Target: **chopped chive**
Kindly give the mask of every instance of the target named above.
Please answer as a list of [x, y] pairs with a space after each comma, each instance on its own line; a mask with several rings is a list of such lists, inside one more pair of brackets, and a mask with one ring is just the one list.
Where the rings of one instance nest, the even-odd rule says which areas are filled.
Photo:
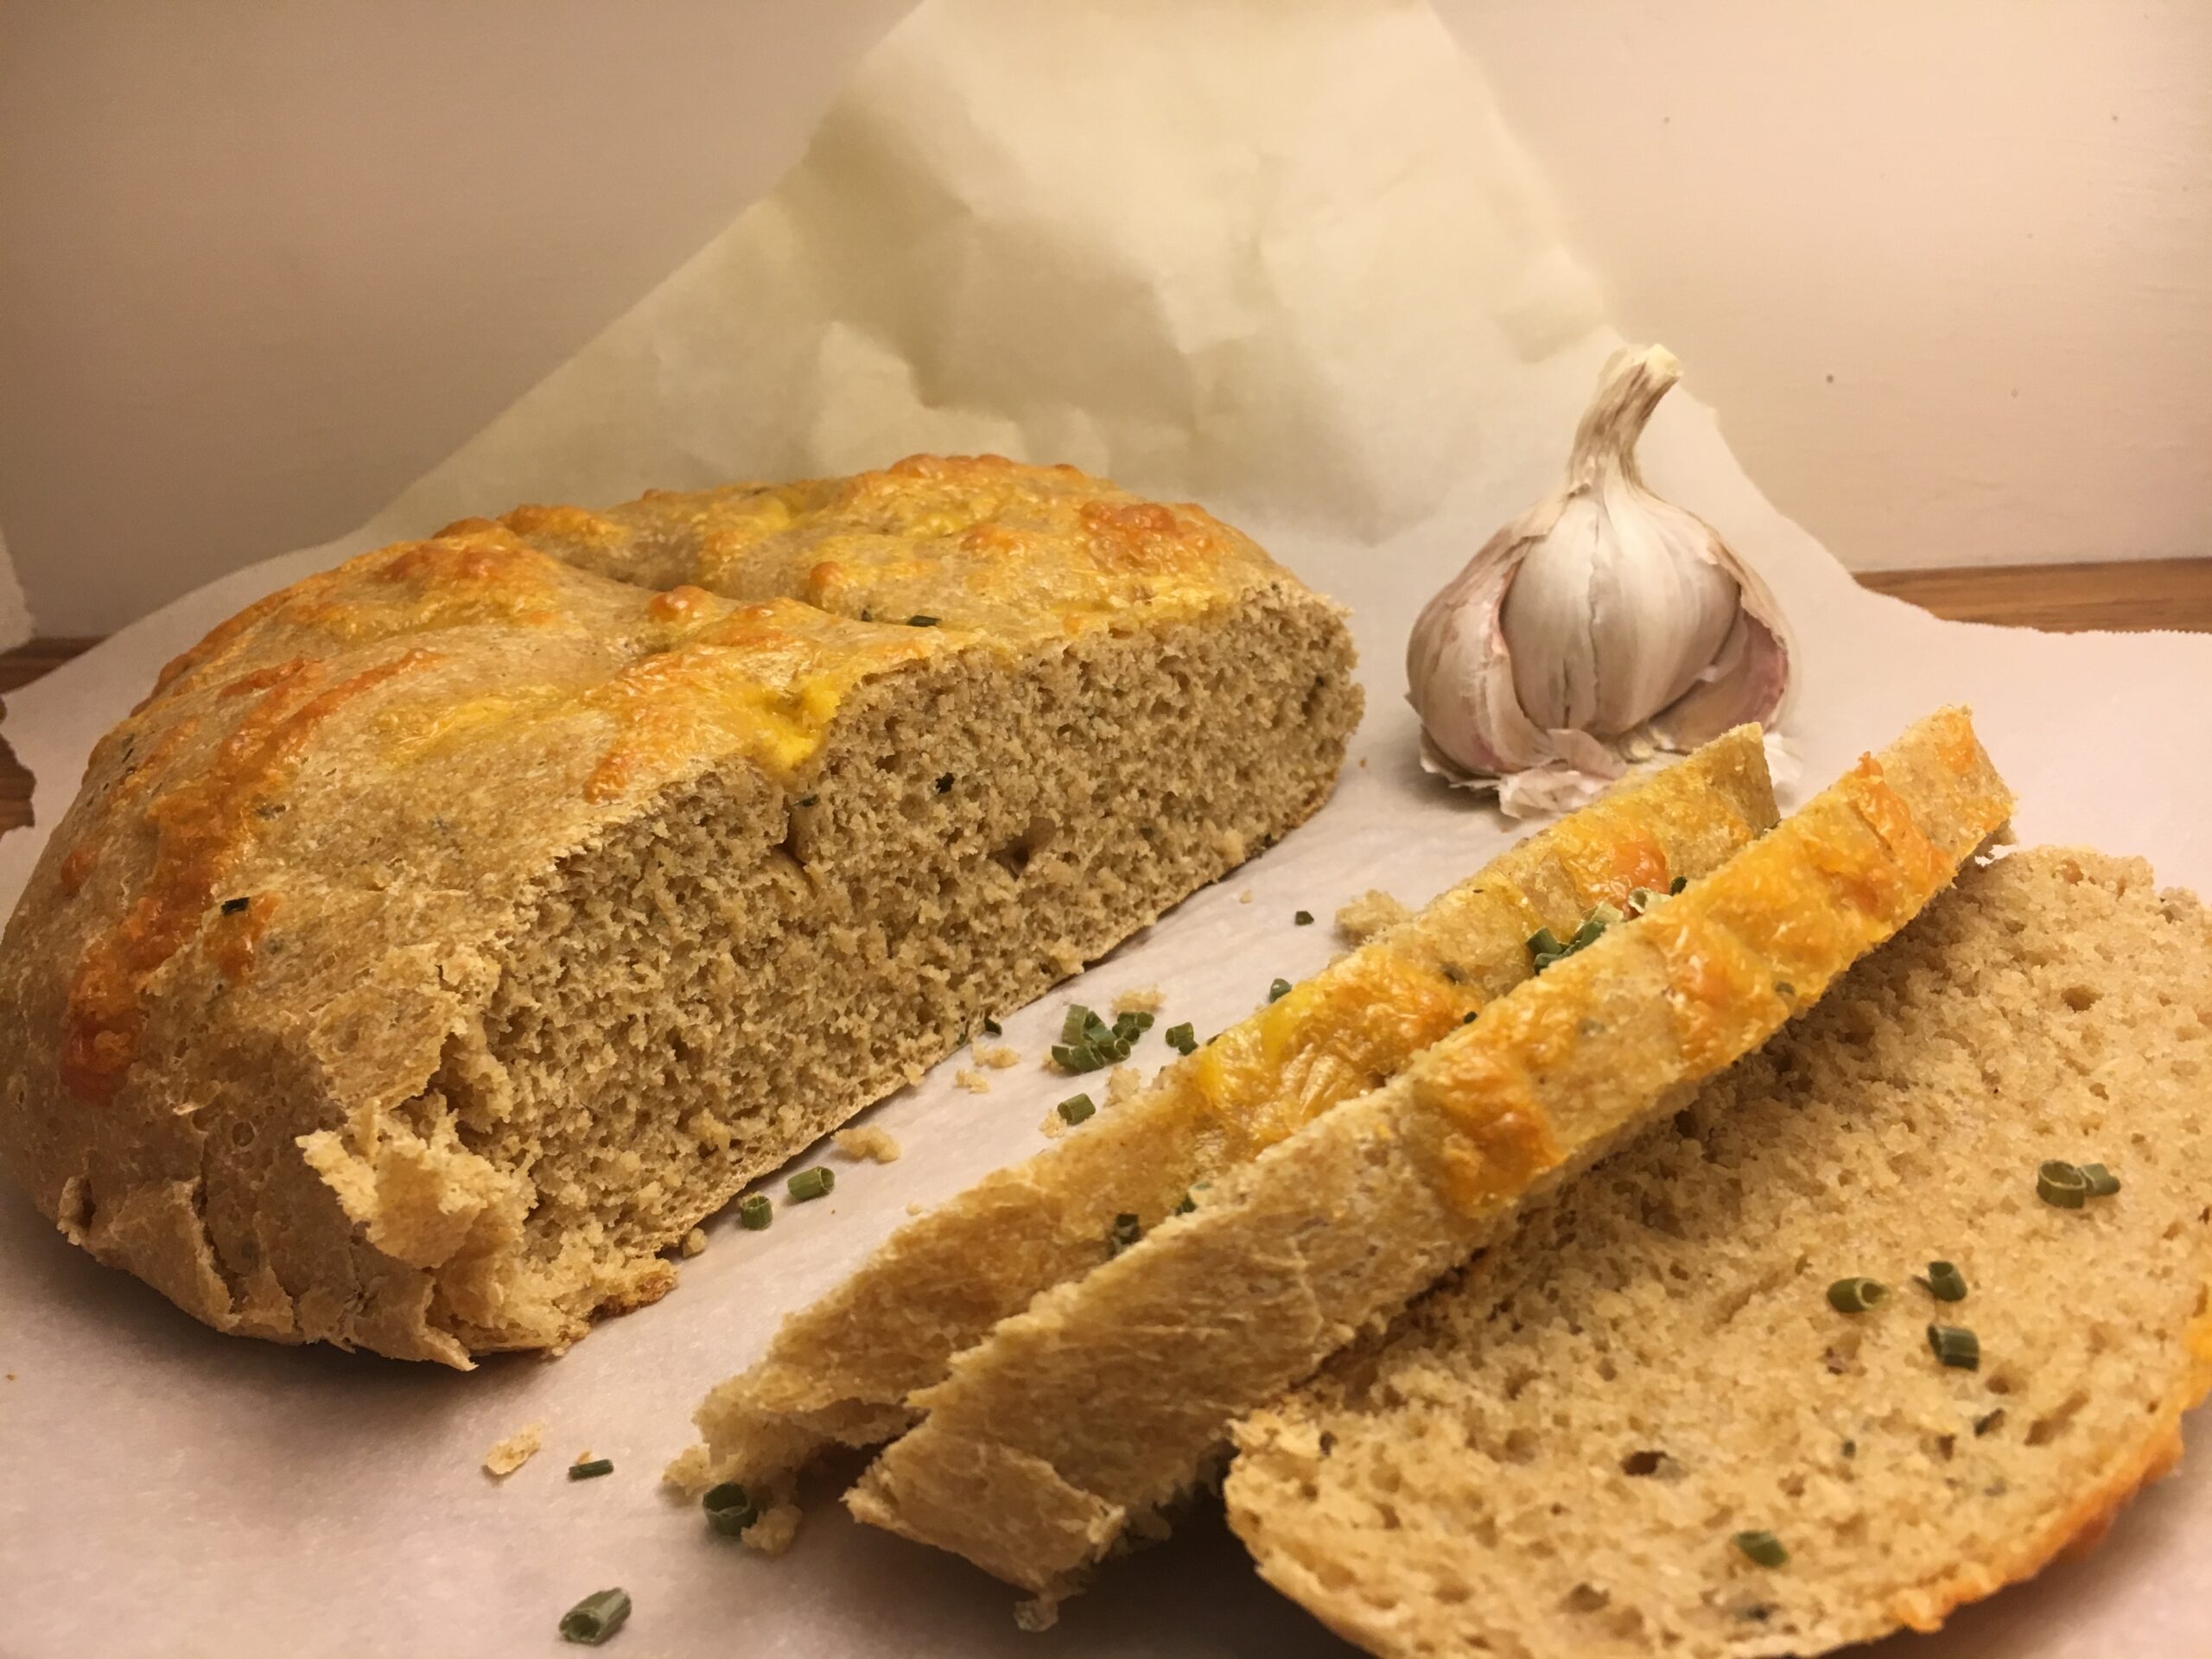
[[1672, 879], [1669, 886], [1668, 892], [1670, 896], [1680, 894], [1688, 886], [1688, 878], [1684, 875], [1677, 875]]
[[1084, 1041], [1092, 1027], [1099, 1023], [1093, 1010], [1078, 1004], [1071, 1006], [1065, 1013], [1061, 1033], [1063, 1042], [1072, 1045]]
[[708, 1491], [702, 1499], [702, 1509], [713, 1530], [728, 1537], [738, 1535], [760, 1518], [760, 1510], [744, 1486], [735, 1482], [723, 1482]]
[[863, 607], [860, 613], [860, 620], [866, 623], [873, 620], [872, 612], [868, 607]]
[[827, 1167], [818, 1166], [795, 1173], [787, 1182], [787, 1192], [793, 1201], [807, 1201], [824, 1196], [833, 1189], [835, 1182], [834, 1171]]
[[1829, 1286], [1826, 1295], [1830, 1305], [1840, 1313], [1853, 1314], [1870, 1311], [1886, 1300], [1889, 1293], [1886, 1286], [1869, 1277], [1853, 1276], [1838, 1280]]
[[939, 625], [940, 619], [932, 615], [916, 613], [907, 618], [907, 626], [919, 627], [935, 626]]
[[224, 900], [220, 907], [222, 914], [233, 915], [244, 912], [249, 907], [251, 901], [249, 897], [235, 897]]
[[1463, 1017], [1461, 1024], [1465, 1025], [1473, 1023], [1478, 1016], [1479, 1010], [1470, 1010]]
[[1292, 988], [1291, 982], [1286, 979], [1278, 977], [1270, 983], [1268, 997], [1268, 1002], [1272, 1003], [1288, 995]]
[[1947, 1261], [1929, 1262], [1927, 1274], [1917, 1277], [1917, 1281], [1937, 1300], [1948, 1302], [1965, 1300], [1968, 1292], [1967, 1282], [1955, 1265]]
[[1111, 1034], [1118, 1044], [1131, 1045], [1155, 1022], [1151, 1014], [1140, 1011], [1128, 1011], [1116, 1015]]
[[1141, 1236], [1141, 1219], [1135, 1212], [1120, 1212], [1114, 1219], [1109, 1239], [1110, 1252], [1116, 1255], [1137, 1243]]
[[1186, 1191], [1174, 1208], [1173, 1214], [1187, 1214], [1194, 1211], [1197, 1207], [1192, 1193]]
[[559, 1634], [569, 1643], [584, 1645], [600, 1645], [610, 1638], [625, 1623], [632, 1607], [626, 1592], [618, 1587], [596, 1592], [582, 1599], [563, 1615], [559, 1624]]
[[1002, 1035], [1002, 1029], [1001, 1024], [994, 1017], [985, 1016], [982, 1023], [982, 1029], [985, 1034], [995, 1037]]
[[1071, 1127], [1087, 1120], [1095, 1114], [1096, 1106], [1087, 1093], [1078, 1093], [1058, 1103], [1056, 1109], [1062, 1121]]
[[2089, 1183], [2083, 1172], [2071, 1163], [2054, 1160], [2044, 1162], [2037, 1171], [2037, 1193], [2044, 1201], [2056, 1207], [2078, 1209], [2083, 1206], [2089, 1190]]
[[747, 1230], [760, 1230], [770, 1227], [773, 1218], [772, 1203], [766, 1195], [756, 1193], [744, 1198], [738, 1205], [738, 1217], [741, 1226]]
[[2120, 1190], [2120, 1182], [2103, 1163], [2088, 1163], [2079, 1166], [2080, 1172], [2087, 1182], [2088, 1197], [2108, 1196]]
[[809, 793], [800, 798], [798, 804], [801, 808], [811, 808], [818, 803], [819, 798], [818, 793]]
[[1985, 1435], [2001, 1425], [2006, 1414], [2005, 1408], [2000, 1407], [1974, 1419], [1973, 1426], [1974, 1434], [1979, 1438]]
[[940, 794], [949, 792], [955, 783], [955, 775], [950, 773], [939, 775], [935, 783], [935, 791]]
[[1548, 956], [1555, 957], [1563, 953], [1565, 947], [1548, 926], [1539, 928], [1526, 942], [1532, 957]]
[[1928, 1327], [1928, 1341], [1936, 1357], [1945, 1366], [1978, 1371], [1980, 1358], [1978, 1338], [1972, 1331], [1959, 1327], [1930, 1324]]
[[571, 1481], [594, 1478], [611, 1473], [614, 1466], [612, 1459], [602, 1458], [573, 1464], [568, 1468], [568, 1477]]
[[1761, 1529], [1746, 1529], [1733, 1534], [1732, 1541], [1749, 1560], [1760, 1566], [1773, 1568], [1785, 1565], [1789, 1554], [1777, 1535], [1770, 1531]]
[[1855, 1439], [1846, 1439], [1841, 1444], [1840, 1450], [1841, 1455], [1847, 1459], [1855, 1459], [1858, 1447]]
[[1169, 1027], [1164, 1034], [1164, 1039], [1169, 1046], [1186, 1056], [1193, 1052], [1198, 1046], [1192, 1025], [1186, 1021]]
[[1639, 917], [1644, 913], [1663, 896], [1639, 886], [1630, 890], [1624, 908], [1629, 917]]
[[1071, 1073], [1082, 1073], [1098, 1070], [1110, 1063], [1109, 1058], [1102, 1055], [1091, 1046], [1086, 1045], [1053, 1045], [1050, 1050], [1051, 1057], [1063, 1070]]
[[1294, 925], [1303, 926], [1313, 925], [1315, 919], [1312, 912], [1301, 909], [1294, 913]]
[[1786, 998], [1794, 997], [1796, 994], [1794, 983], [1785, 981], [1775, 981], [1774, 988], [1777, 995]]

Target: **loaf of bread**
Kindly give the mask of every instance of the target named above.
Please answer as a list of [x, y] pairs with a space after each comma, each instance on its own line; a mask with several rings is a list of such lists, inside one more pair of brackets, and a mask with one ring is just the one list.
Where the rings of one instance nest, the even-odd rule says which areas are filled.
[[466, 1364], [475, 1351], [565, 1344], [598, 1315], [658, 1298], [675, 1274], [660, 1254], [749, 1180], [953, 1050], [986, 1014], [1027, 1001], [1306, 818], [1328, 796], [1360, 705], [1343, 615], [1201, 509], [1145, 502], [1071, 469], [920, 456], [858, 478], [652, 496], [607, 512], [530, 507], [365, 555], [256, 603], [168, 666], [145, 702], [102, 741], [0, 944], [0, 1159], [67, 1236], [220, 1330]]
[[1079, 1276], [1108, 1259], [1117, 1214], [1156, 1224], [1197, 1185], [1274, 1144], [1330, 1108], [1398, 1074], [1414, 1056], [1531, 973], [1527, 937], [1542, 926], [1569, 935], [1592, 907], [1707, 874], [1777, 818], [1758, 729], [1749, 726], [1724, 735], [1673, 767], [1625, 786], [1514, 847], [1407, 922], [1344, 957], [1161, 1073], [1149, 1089], [1022, 1163], [1001, 1171], [895, 1232], [848, 1281], [785, 1322], [762, 1360], [715, 1389], [696, 1414], [703, 1440], [670, 1472], [678, 1485], [778, 1484], [830, 1442], [871, 1446], [904, 1431], [915, 1419], [907, 1397], [944, 1377], [949, 1360], [1049, 1287]]
[[1860, 956], [1909, 920], [2007, 818], [2011, 802], [1961, 711], [1930, 717], [1681, 894], [1615, 925], [1508, 993], [1420, 1055], [1395, 1082], [1338, 1107], [1194, 1194], [1195, 1205], [1081, 1278], [1053, 1288], [953, 1360], [947, 1379], [912, 1397], [924, 1420], [879, 1455], [846, 1499], [861, 1519], [954, 1551], [1038, 1596], [1039, 1617], [1104, 1553], [1159, 1528], [1163, 1510], [1198, 1480], [1237, 1415], [1259, 1407], [1503, 1231], [1523, 1201], [1548, 1192], [1760, 1044]]
[[[2041, 849], [1980, 867], [1766, 1046], [1417, 1305], [1389, 1340], [1354, 1347], [1287, 1401], [1246, 1421], [1226, 1488], [1230, 1516], [1268, 1580], [1376, 1655], [1516, 1654], [1525, 1659], [1732, 1659], [1815, 1653], [1916, 1629], [2098, 1537], [2131, 1493], [2180, 1455], [2179, 1417], [2211, 1385], [2212, 920], [2191, 895], [2158, 893], [2141, 861]], [[2063, 1207], [2038, 1195], [2046, 1160], [2106, 1165], [2118, 1190]], [[1941, 1363], [1926, 1335], [1931, 1323], [1974, 1333], [1977, 1363]], [[1863, 1275], [1889, 1295], [1856, 1313], [1830, 1303], [1831, 1285]], [[2132, 1650], [2116, 1630], [2095, 1651]]]

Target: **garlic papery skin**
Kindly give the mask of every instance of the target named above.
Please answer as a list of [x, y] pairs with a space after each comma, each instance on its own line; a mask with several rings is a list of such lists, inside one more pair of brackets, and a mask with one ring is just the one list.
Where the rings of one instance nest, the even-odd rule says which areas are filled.
[[1408, 646], [1409, 697], [1423, 721], [1423, 765], [1460, 785], [1497, 790], [1505, 810], [1517, 816], [1576, 805], [1653, 748], [1688, 749], [1743, 721], [1774, 722], [1788, 694], [1792, 645], [1772, 594], [1702, 519], [1651, 494], [1636, 467], [1634, 448], [1653, 409], [1681, 374], [1673, 354], [1658, 346], [1615, 353], [1578, 429], [1562, 490], [1499, 531], [1421, 613]]

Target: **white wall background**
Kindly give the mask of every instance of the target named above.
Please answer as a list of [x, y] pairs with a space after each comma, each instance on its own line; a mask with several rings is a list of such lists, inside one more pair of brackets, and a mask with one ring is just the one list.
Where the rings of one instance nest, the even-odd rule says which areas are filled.
[[[101, 632], [228, 568], [349, 530], [579, 345], [777, 179], [853, 60], [906, 10], [906, 0], [470, 0], [335, 7], [270, 0], [13, 0], [0, 10], [0, 520], [43, 632]], [[2212, 8], [2196, 0], [1777, 6], [1755, 0], [1440, 2], [1556, 191], [1570, 241], [1600, 274], [1623, 327], [1674, 346], [1768, 493], [1856, 568], [2212, 553]]]

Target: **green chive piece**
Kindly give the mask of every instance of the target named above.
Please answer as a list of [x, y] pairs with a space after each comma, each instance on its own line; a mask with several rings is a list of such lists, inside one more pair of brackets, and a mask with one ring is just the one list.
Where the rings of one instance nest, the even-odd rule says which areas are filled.
[[982, 1023], [982, 1029], [986, 1035], [995, 1037], [1002, 1035], [1002, 1027], [994, 1017], [985, 1016]]
[[2089, 1183], [2082, 1170], [2070, 1163], [2054, 1160], [2042, 1163], [2037, 1171], [2037, 1193], [2044, 1201], [2056, 1207], [2078, 1209], [2083, 1206], [2089, 1192]]
[[1050, 1050], [1052, 1059], [1065, 1071], [1072, 1073], [1081, 1073], [1097, 1070], [1108, 1063], [1089, 1045], [1053, 1045]]
[[1138, 1242], [1141, 1235], [1141, 1219], [1135, 1212], [1121, 1212], [1116, 1216], [1109, 1235], [1109, 1249], [1116, 1255]]
[[744, 1487], [736, 1482], [724, 1482], [711, 1488], [702, 1497], [702, 1509], [710, 1525], [717, 1534], [736, 1537], [760, 1518], [760, 1510]]
[[1984, 1436], [2002, 1424], [2006, 1414], [2005, 1408], [2000, 1407], [1974, 1419], [1973, 1426], [1974, 1434], [1978, 1437]]
[[1668, 892], [1670, 896], [1680, 894], [1688, 886], [1688, 878], [1684, 875], [1677, 875], [1672, 879], [1669, 886]]
[[738, 1205], [738, 1217], [741, 1226], [747, 1230], [760, 1230], [770, 1227], [773, 1218], [772, 1203], [766, 1195], [756, 1193], [744, 1198]]
[[1301, 909], [1294, 913], [1294, 925], [1303, 926], [1313, 925], [1315, 919], [1312, 912]]
[[1548, 927], [1541, 927], [1526, 941], [1532, 957], [1557, 957], [1564, 952], [1565, 947]]
[[1461, 1023], [1466, 1025], [1473, 1023], [1478, 1016], [1479, 1010], [1470, 1010], [1463, 1017]]
[[1092, 1025], [1096, 1022], [1096, 1015], [1088, 1007], [1077, 1004], [1069, 1006], [1065, 1014], [1060, 1034], [1063, 1043], [1076, 1045], [1084, 1041]]
[[1789, 1559], [1789, 1552], [1776, 1535], [1770, 1531], [1761, 1529], [1748, 1529], [1734, 1533], [1731, 1541], [1749, 1560], [1760, 1566], [1770, 1568], [1781, 1567]]
[[1930, 1324], [1928, 1327], [1928, 1340], [1934, 1354], [1944, 1366], [1978, 1371], [1980, 1357], [1978, 1338], [1972, 1331], [1959, 1327]]
[[1955, 1265], [1947, 1261], [1936, 1261], [1929, 1263], [1928, 1272], [1917, 1281], [1937, 1300], [1948, 1302], [1965, 1300], [1968, 1292], [1967, 1282]]
[[809, 793], [800, 798], [798, 804], [801, 808], [811, 808], [818, 803], [819, 798], [818, 793]]
[[222, 913], [226, 915], [234, 915], [244, 912], [249, 908], [251, 900], [246, 897], [234, 897], [224, 900], [220, 907]]
[[1789, 981], [1775, 981], [1773, 988], [1778, 995], [1784, 998], [1792, 998], [1796, 995], [1795, 986]]
[[602, 1458], [571, 1464], [567, 1471], [569, 1480], [582, 1480], [594, 1478], [611, 1473], [614, 1466], [611, 1459]]
[[1071, 1126], [1081, 1123], [1092, 1116], [1096, 1109], [1095, 1104], [1087, 1093], [1079, 1093], [1058, 1103], [1056, 1110], [1063, 1122]]
[[1173, 1213], [1178, 1214], [1187, 1214], [1194, 1211], [1197, 1207], [1193, 1196], [1190, 1192], [1186, 1192], [1176, 1205]]
[[2103, 1163], [2088, 1163], [2079, 1166], [2081, 1173], [2087, 1182], [2088, 1197], [2109, 1196], [2120, 1189], [2121, 1183]]
[[834, 1188], [835, 1172], [828, 1167], [817, 1166], [795, 1173], [787, 1182], [787, 1192], [793, 1201], [806, 1201], [823, 1197]]
[[940, 619], [935, 616], [919, 613], [916, 613], [907, 618], [907, 626], [919, 627], [935, 626], [939, 625]]
[[1186, 1056], [1195, 1052], [1198, 1046], [1192, 1025], [1186, 1021], [1169, 1027], [1164, 1034], [1164, 1039], [1169, 1046]]
[[1292, 988], [1291, 982], [1285, 979], [1279, 977], [1271, 982], [1268, 996], [1268, 1002], [1272, 1003], [1288, 995]]
[[860, 613], [860, 620], [864, 622], [872, 622], [872, 610], [864, 607]]
[[1828, 1287], [1827, 1296], [1830, 1305], [1840, 1313], [1853, 1314], [1870, 1311], [1886, 1300], [1890, 1292], [1885, 1285], [1869, 1277], [1853, 1276], [1838, 1280]]
[[558, 1632], [568, 1643], [594, 1646], [604, 1643], [618, 1631], [631, 1613], [632, 1603], [627, 1592], [619, 1587], [599, 1592], [582, 1599], [561, 1618]]

